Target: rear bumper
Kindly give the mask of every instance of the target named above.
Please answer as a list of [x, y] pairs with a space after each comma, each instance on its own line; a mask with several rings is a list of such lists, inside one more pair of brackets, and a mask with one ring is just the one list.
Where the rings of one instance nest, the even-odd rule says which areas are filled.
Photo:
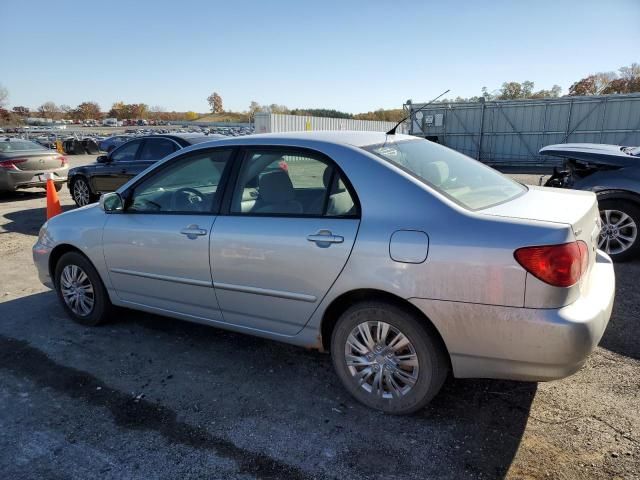
[[[0, 172], [0, 190], [9, 191], [20, 189], [36, 187], [46, 187], [46, 181], [43, 176], [48, 173], [52, 173], [54, 177], [54, 184], [66, 184], [68, 168], [63, 168], [56, 170], [39, 172], [41, 171], [29, 171], [7, 170]], [[38, 176], [39, 174], [42, 179], [34, 178]]]
[[551, 380], [566, 377], [580, 369], [603, 335], [611, 315], [615, 292], [615, 279], [612, 261], [605, 253], [598, 251], [596, 262], [590, 273], [589, 287], [574, 303], [558, 309], [536, 309], [437, 301], [422, 299], [411, 299], [412, 303], [422, 310], [432, 321], [442, 336], [450, 354], [454, 376], [459, 378], [474, 377], [537, 381]]

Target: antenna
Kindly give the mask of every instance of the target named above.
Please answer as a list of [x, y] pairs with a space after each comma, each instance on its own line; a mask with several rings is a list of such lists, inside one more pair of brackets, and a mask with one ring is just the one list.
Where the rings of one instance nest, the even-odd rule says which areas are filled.
[[430, 101], [414, 112], [410, 111], [409, 115], [400, 120], [394, 127], [387, 132], [385, 133], [388, 135], [395, 135], [397, 127], [412, 116], [413, 114], [418, 112], [422, 110], [431, 104], [450, 91], [448, 88], [447, 90], [442, 93]]

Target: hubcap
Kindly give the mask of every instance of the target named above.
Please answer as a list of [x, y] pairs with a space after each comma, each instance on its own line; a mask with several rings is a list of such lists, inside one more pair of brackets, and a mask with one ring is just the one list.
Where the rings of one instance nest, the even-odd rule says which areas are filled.
[[632, 217], [622, 211], [614, 210], [602, 210], [600, 214], [602, 222], [602, 227], [599, 238], [598, 247], [610, 254], [619, 254], [629, 249], [635, 243], [637, 235], [637, 226]]
[[90, 194], [88, 186], [84, 180], [80, 179], [74, 182], [73, 190], [74, 198], [79, 206], [84, 206], [89, 204]]
[[347, 339], [345, 346], [345, 358], [348, 369], [355, 381], [368, 393], [384, 399], [398, 398], [407, 394], [415, 384], [418, 378], [419, 366], [418, 358], [414, 347], [407, 337], [395, 327], [385, 322], [371, 322], [359, 323], [351, 332]]
[[60, 287], [63, 298], [67, 306], [76, 314], [80, 316], [86, 316], [90, 314], [94, 307], [95, 299], [93, 286], [88, 276], [79, 266], [73, 265], [66, 265], [62, 271], [60, 278]]

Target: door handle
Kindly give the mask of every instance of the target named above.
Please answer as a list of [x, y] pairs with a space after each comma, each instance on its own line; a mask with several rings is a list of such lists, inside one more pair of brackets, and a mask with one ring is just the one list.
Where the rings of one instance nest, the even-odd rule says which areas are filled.
[[327, 230], [321, 230], [315, 234], [308, 235], [307, 238], [308, 241], [314, 242], [320, 246], [328, 246], [328, 244], [337, 243], [344, 243], [344, 237], [337, 235], [333, 235], [331, 231]]
[[180, 233], [187, 236], [187, 237], [191, 239], [195, 239], [198, 236], [203, 236], [207, 234], [207, 230], [199, 228], [199, 226], [194, 224], [192, 224], [187, 227], [180, 230]]

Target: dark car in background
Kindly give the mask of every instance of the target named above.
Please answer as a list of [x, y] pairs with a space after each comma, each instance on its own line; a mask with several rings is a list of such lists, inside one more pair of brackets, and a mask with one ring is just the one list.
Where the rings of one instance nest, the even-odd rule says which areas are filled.
[[99, 143], [100, 150], [108, 153], [122, 144], [132, 139], [131, 135], [115, 135], [106, 138]]
[[544, 186], [577, 189], [591, 191], [597, 194], [602, 226], [599, 241], [599, 248], [605, 251], [616, 261], [624, 261], [636, 257], [640, 252], [640, 239], [638, 232], [640, 225], [640, 147], [598, 144], [567, 144], [549, 145], [540, 150], [540, 154], [563, 158], [564, 166], [562, 170], [554, 169], [554, 173], [546, 182]]
[[176, 135], [154, 135], [134, 137], [114, 149], [108, 154], [97, 157], [96, 163], [73, 168], [68, 171], [68, 186], [75, 203], [79, 206], [84, 206], [97, 201], [102, 193], [114, 191], [138, 174], [154, 163], [180, 149], [202, 142], [225, 137], [221, 135], [212, 135], [194, 134]]

